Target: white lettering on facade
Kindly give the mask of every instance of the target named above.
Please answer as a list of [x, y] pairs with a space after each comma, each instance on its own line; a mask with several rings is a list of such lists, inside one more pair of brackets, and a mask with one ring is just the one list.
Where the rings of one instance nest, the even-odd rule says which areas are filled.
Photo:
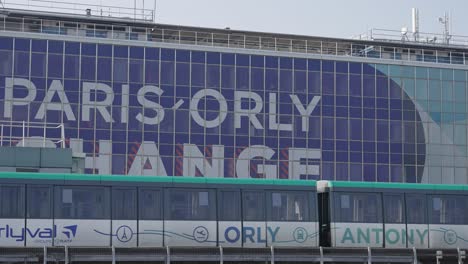
[[[112, 106], [112, 103], [114, 99], [114, 95], [113, 91], [111, 87], [105, 84], [101, 83], [95, 83], [83, 82], [82, 103], [82, 121], [91, 121], [90, 113], [92, 108], [99, 112], [105, 121], [105, 122], [110, 123], [114, 121], [110, 113], [107, 108]], [[98, 100], [97, 96], [99, 91], [105, 94], [104, 100]]]
[[136, 175], [159, 176], [167, 176], [167, 173], [163, 163], [157, 146], [155, 142], [148, 141], [144, 141], [140, 146], [138, 150], [131, 166], [128, 173], [130, 175]]
[[[223, 95], [218, 91], [211, 89], [204, 89], [197, 92], [193, 97], [190, 103], [190, 113], [194, 121], [199, 125], [203, 127], [209, 128], [213, 128], [219, 126], [225, 119], [227, 115], [227, 104], [225, 99]], [[211, 120], [206, 120], [202, 118], [198, 110], [198, 106], [201, 99], [208, 96], [214, 97], [217, 100], [219, 104], [218, 117]]]
[[220, 177], [220, 172], [224, 172], [224, 145], [213, 145], [212, 148], [211, 161], [211, 165], [208, 161], [203, 154], [196, 145], [192, 144], [184, 144], [183, 152], [184, 156], [183, 161], [183, 176], [195, 176], [197, 168], [203, 176], [208, 177]]
[[[60, 80], [53, 80], [42, 103], [39, 108], [36, 114], [35, 119], [44, 119], [47, 111], [64, 111], [67, 119], [71, 121], [76, 121], [76, 118], [73, 112], [68, 99], [65, 93], [64, 88]], [[55, 94], [57, 94], [61, 102], [51, 102]]]
[[[12, 118], [13, 106], [25, 106], [30, 104], [36, 97], [37, 92], [36, 87], [32, 82], [27, 79], [21, 78], [5, 78], [5, 91], [4, 114], [4, 118]], [[27, 95], [23, 97], [15, 98], [14, 95], [14, 90], [13, 92], [15, 86], [19, 86], [27, 89]]]
[[[262, 111], [263, 105], [263, 101], [259, 94], [253, 92], [241, 91], [235, 91], [234, 105], [235, 125], [236, 128], [241, 128], [241, 117], [244, 116], [248, 117], [249, 120], [256, 129], [264, 129], [260, 122], [256, 114], [258, 114]], [[254, 99], [255, 105], [253, 108], [245, 108], [247, 109], [242, 108], [242, 99]], [[250, 105], [250, 100], [249, 101]]]
[[[264, 158], [265, 160], [269, 160], [275, 153], [270, 147], [261, 145], [253, 145], [246, 148], [239, 154], [236, 164], [236, 173], [239, 178], [250, 178], [250, 160], [256, 157]], [[264, 174], [265, 178], [270, 178], [272, 179], [277, 178], [277, 165], [259, 165], [257, 169], [259, 174]]]

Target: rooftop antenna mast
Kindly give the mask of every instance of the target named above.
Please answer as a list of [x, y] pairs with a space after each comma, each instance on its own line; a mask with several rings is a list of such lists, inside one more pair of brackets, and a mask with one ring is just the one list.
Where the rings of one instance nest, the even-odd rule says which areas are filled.
[[414, 41], [418, 42], [419, 40], [419, 10], [416, 8], [412, 8], [412, 34], [413, 32]]
[[448, 13], [446, 11], [444, 14], [444, 17], [439, 17], [438, 20], [444, 27], [443, 32], [444, 43], [447, 44], [451, 43], [450, 42], [451, 37], [450, 32], [450, 18]]
[[156, 22], [156, 14], [157, 0], [154, 0], [153, 15], [152, 13], [153, 18], [153, 22]]

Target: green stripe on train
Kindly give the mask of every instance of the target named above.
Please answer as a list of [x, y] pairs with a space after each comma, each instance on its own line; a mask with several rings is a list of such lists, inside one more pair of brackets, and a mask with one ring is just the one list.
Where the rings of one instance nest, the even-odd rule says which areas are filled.
[[426, 190], [440, 190], [463, 191], [468, 191], [468, 185], [461, 185], [439, 184], [431, 184], [409, 183], [393, 183], [371, 182], [356, 182], [334, 181], [330, 181], [328, 186], [331, 188], [358, 188], [381, 189], [403, 189]]
[[0, 172], [0, 179], [25, 179], [38, 180], [73, 181], [86, 181], [109, 182], [127, 182], [170, 183], [219, 184], [257, 185], [277, 185], [300, 186], [316, 186], [316, 181], [310, 180], [297, 180], [275, 179], [271, 179], [221, 178], [192, 177], [172, 176], [149, 176], [115, 175], [104, 175], [82, 174], [45, 173], [6, 172]]

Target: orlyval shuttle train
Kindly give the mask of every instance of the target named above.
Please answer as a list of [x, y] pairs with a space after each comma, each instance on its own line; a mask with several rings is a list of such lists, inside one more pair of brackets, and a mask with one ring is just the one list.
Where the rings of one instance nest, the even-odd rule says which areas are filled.
[[350, 182], [294, 180], [276, 180], [182, 177], [158, 177], [23, 173], [0, 173], [0, 247], [86, 246], [105, 247], [111, 246], [120, 247], [206, 246], [239, 247], [316, 247], [320, 246], [343, 247], [430, 248], [455, 248], [468, 246], [468, 215], [464, 213], [468, 208], [468, 187], [457, 185], [444, 185]]

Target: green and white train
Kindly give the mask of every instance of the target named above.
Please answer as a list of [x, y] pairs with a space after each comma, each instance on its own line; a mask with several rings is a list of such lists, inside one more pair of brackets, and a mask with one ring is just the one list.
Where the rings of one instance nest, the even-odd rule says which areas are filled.
[[209, 247], [309, 247], [328, 246], [332, 247], [445, 248], [468, 247], [468, 186], [351, 182], [217, 178], [80, 175], [74, 174], [0, 173], [0, 247], [86, 246], [105, 247], [175, 247], [180, 246]]

